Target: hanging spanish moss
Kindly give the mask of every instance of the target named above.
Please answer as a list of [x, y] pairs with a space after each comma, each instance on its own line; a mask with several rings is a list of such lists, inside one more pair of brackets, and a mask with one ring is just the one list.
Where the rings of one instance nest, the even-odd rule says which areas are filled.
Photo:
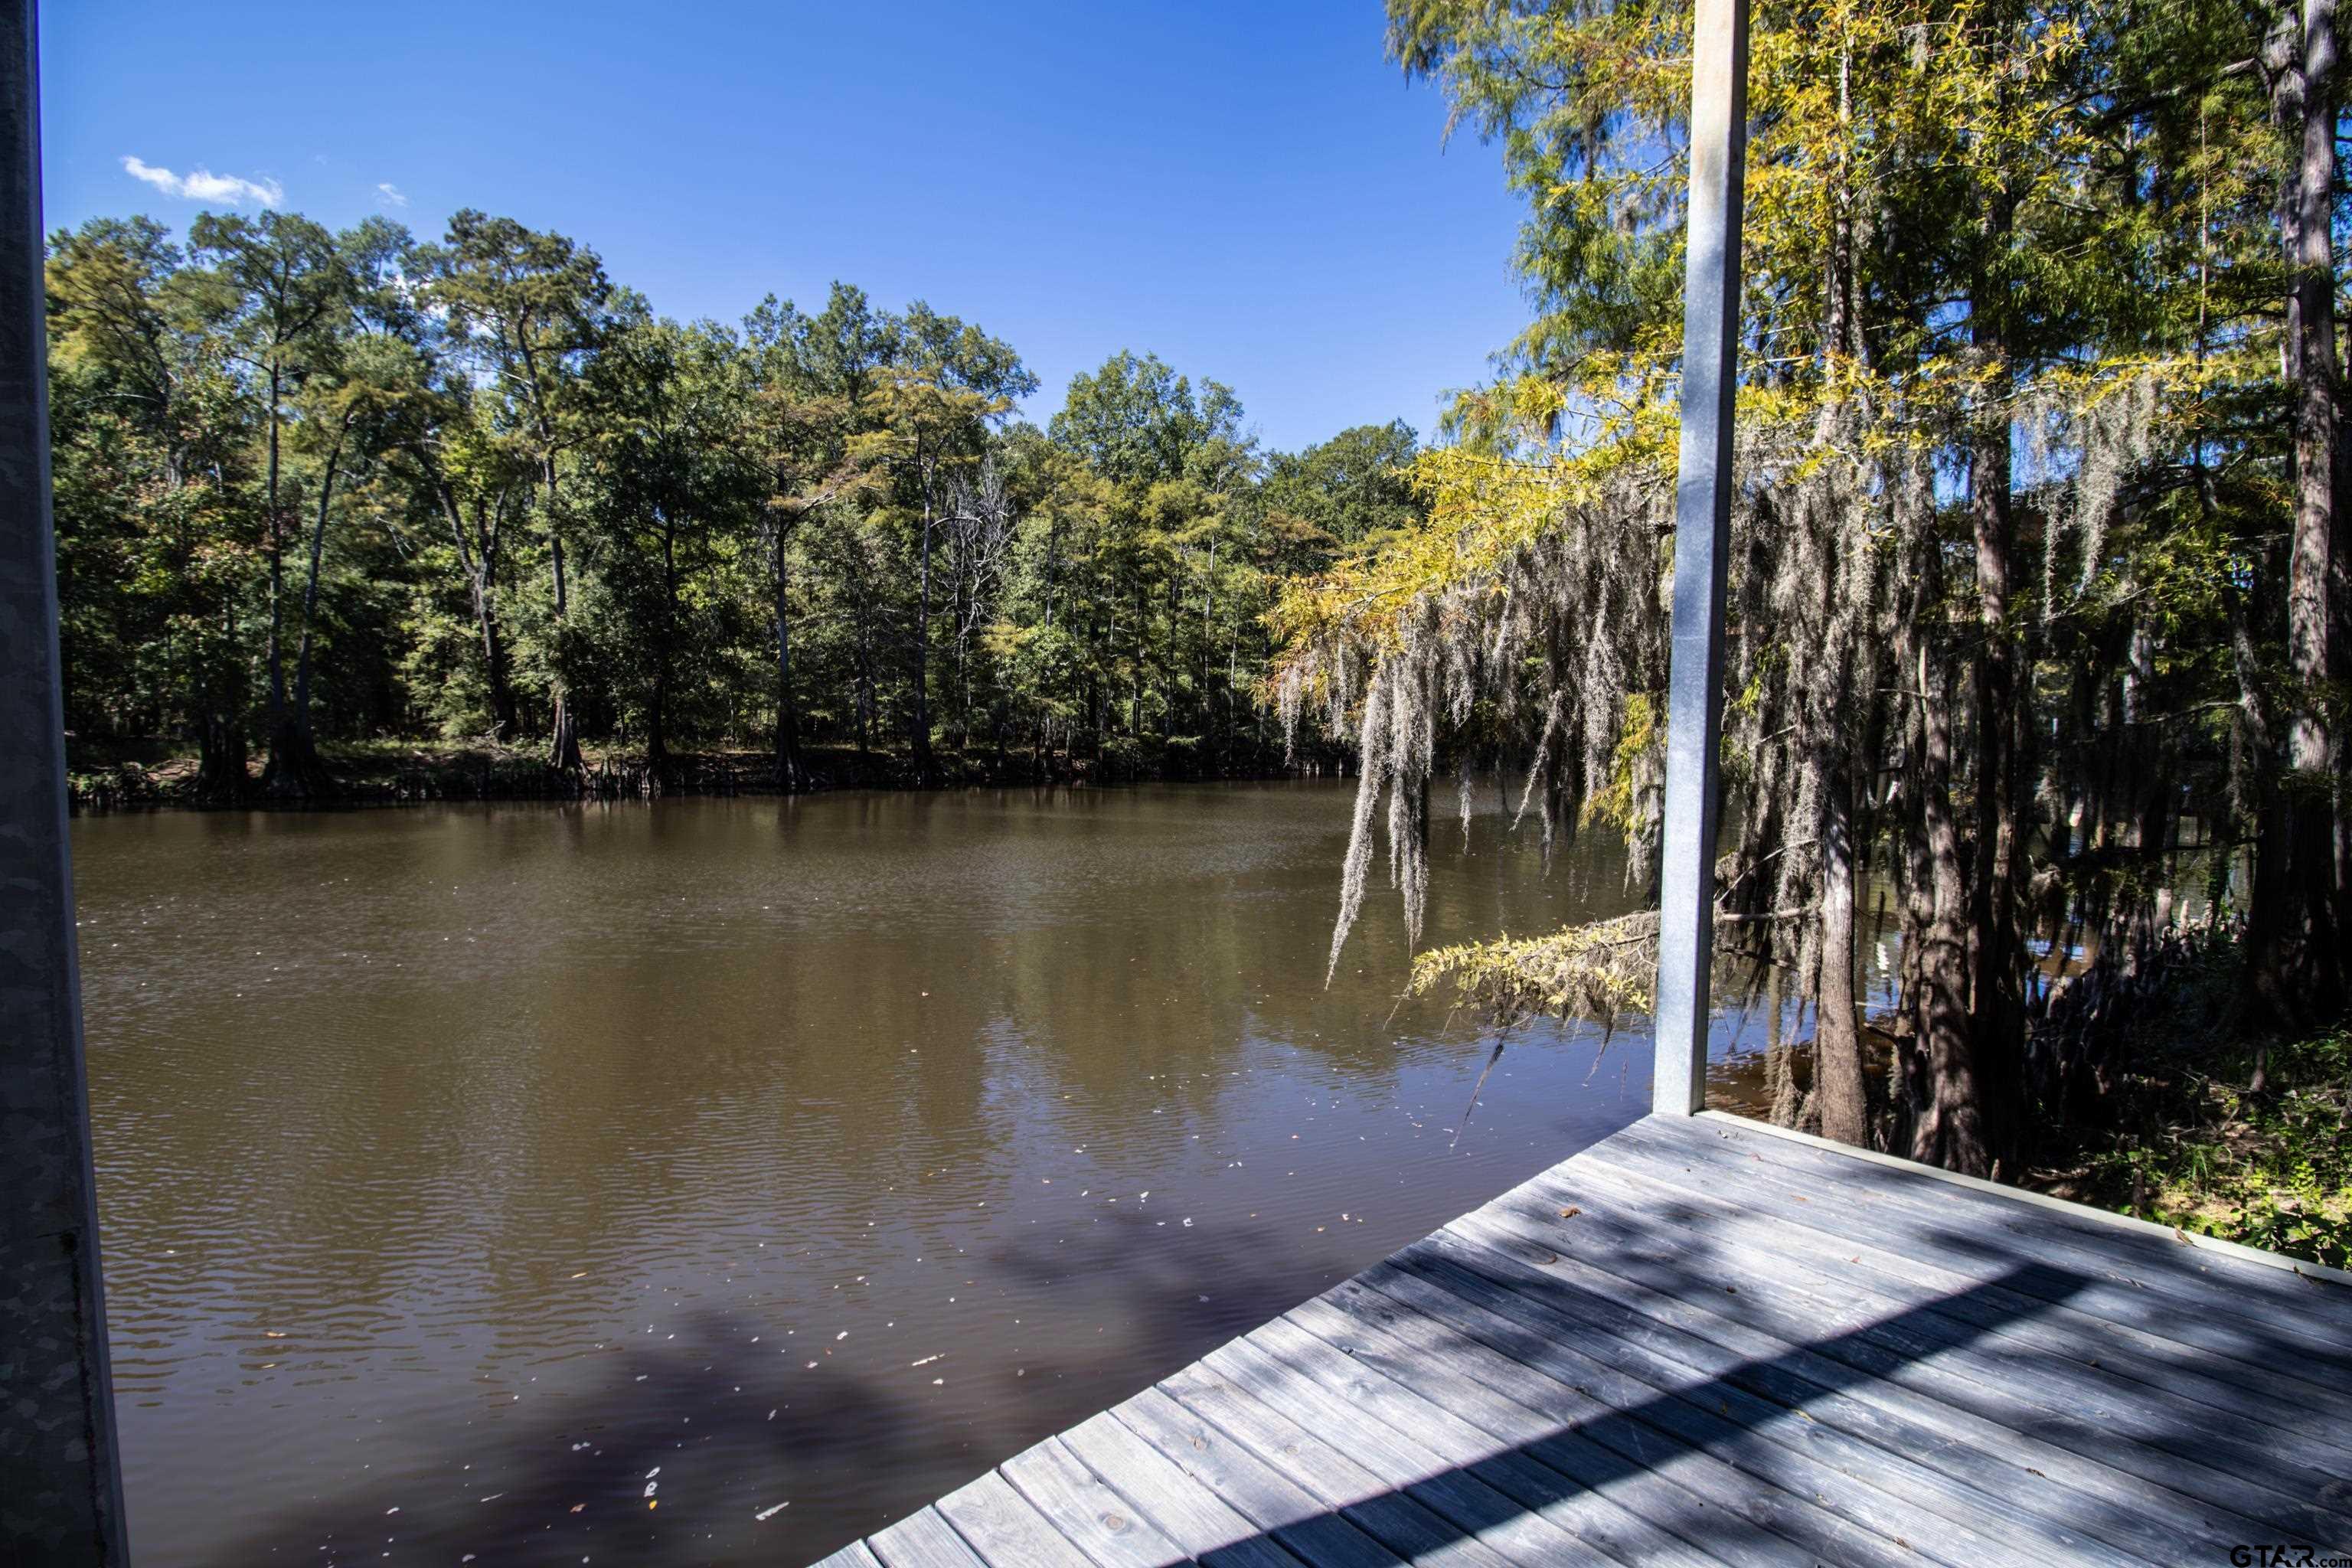
[[[2135, 511], [2131, 480], [2163, 442], [2159, 378], [2143, 364], [2037, 381], [1997, 402], [1981, 376], [1958, 384], [1905, 383], [1848, 364], [1805, 394], [1743, 394], [1731, 533], [1724, 744], [1727, 826], [1717, 876], [1717, 945], [1743, 983], [1815, 1019], [1816, 1093], [1779, 1097], [1789, 1116], [1889, 1143], [1936, 1090], [1905, 1083], [1969, 1006], [1968, 823], [1990, 786], [1952, 752], [1957, 682], [1982, 646], [1948, 562], [1972, 503], [1949, 458], [1990, 426], [2030, 431], [2013, 509], [2038, 528], [2063, 621], [2103, 609], [2120, 580], [2103, 554]], [[1555, 844], [1587, 830], [1622, 836], [1633, 889], [1654, 889], [1662, 800], [1674, 505], [1671, 400], [1655, 378], [1631, 383], [1626, 402], [1583, 423], [1554, 417], [1508, 441], [1433, 450], [1415, 470], [1432, 507], [1427, 527], [1386, 552], [1292, 591], [1276, 615], [1288, 641], [1273, 694], [1292, 743], [1310, 723], [1356, 752], [1357, 789], [1326, 983], [1362, 913], [1375, 854], [1383, 848], [1412, 946], [1424, 934], [1431, 787], [1453, 773], [1465, 827], [1475, 774], [1523, 773], [1508, 794], [1512, 820]], [[1415, 961], [1412, 993], [1453, 987], [1457, 1000], [1505, 1023], [1543, 1012], [1613, 1026], [1648, 1005], [1655, 966], [1654, 914], [1535, 938], [1448, 946]], [[2039, 826], [2074, 791], [2088, 750], [2039, 746], [2012, 837], [2019, 931], [2052, 931], [2080, 907], [2063, 851]], [[1853, 989], [1863, 894], [1874, 880], [1899, 891], [1906, 989], [1896, 1013], [1897, 1060], [1871, 1063]], [[2039, 1003], [2022, 936], [1998, 958]], [[2099, 916], [2127, 889], [2102, 881]]]

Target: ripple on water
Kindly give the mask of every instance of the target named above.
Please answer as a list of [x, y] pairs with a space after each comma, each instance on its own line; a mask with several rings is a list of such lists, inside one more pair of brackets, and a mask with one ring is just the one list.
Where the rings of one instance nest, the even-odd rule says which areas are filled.
[[[1505, 1055], [1458, 1146], [1450, 1142], [1487, 1044], [1441, 1010], [1396, 1007], [1405, 954], [1392, 908], [1373, 907], [1330, 989], [1321, 984], [1348, 797], [1330, 786], [441, 808], [298, 816], [156, 814], [75, 824], [106, 1257], [133, 1530], [147, 1565], [254, 1562], [388, 1537], [429, 1553], [609, 1553], [609, 1560], [798, 1561], [874, 1527], [1384, 1254], [1634, 1115], [1647, 1082], [1623, 1067], [1643, 1047], [1534, 1031]], [[1465, 856], [1448, 834], [1433, 864], [1429, 940], [1449, 941], [1622, 909], [1622, 868], [1586, 846], [1552, 869], [1482, 816]]]

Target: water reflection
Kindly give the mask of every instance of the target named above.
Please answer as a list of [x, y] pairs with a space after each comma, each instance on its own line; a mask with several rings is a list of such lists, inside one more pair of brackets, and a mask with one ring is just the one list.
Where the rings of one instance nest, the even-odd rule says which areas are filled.
[[[793, 1563], [874, 1528], [1403, 1244], [1636, 1114], [1647, 1104], [1647, 1040], [1535, 1030], [1505, 1057], [1457, 1148], [1448, 1144], [1486, 1048], [1466, 1021], [1395, 1001], [1406, 957], [1394, 906], [1373, 902], [1332, 987], [1320, 984], [1349, 799], [1327, 784], [102, 818], [75, 826], [106, 1252], [134, 1540], [144, 1564], [369, 1560]], [[1427, 941], [1536, 930], [1631, 906], [1609, 847], [1588, 842], [1550, 868], [1489, 814], [1434, 855]]]

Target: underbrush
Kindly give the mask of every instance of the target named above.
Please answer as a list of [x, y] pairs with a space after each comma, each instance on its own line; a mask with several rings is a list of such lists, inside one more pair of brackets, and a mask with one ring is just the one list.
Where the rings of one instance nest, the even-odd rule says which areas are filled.
[[2215, 943], [2180, 971], [2168, 995], [2137, 1020], [2105, 1098], [2109, 1112], [2097, 1125], [2076, 1130], [2063, 1154], [2033, 1173], [2029, 1184], [2071, 1198], [2198, 1234], [2250, 1245], [2340, 1268], [2352, 1267], [2352, 1028], [2344, 1026], [2301, 1039], [2281, 1040], [2247, 1031], [2237, 1022], [2241, 957], [2235, 943]]
[[[2142, 1076], [2126, 1089], [2141, 1112], [2087, 1148], [2081, 1177], [2088, 1201], [2198, 1233], [2275, 1250], [2340, 1268], [2352, 1267], [2352, 1134], [2347, 1133], [2347, 1101], [2352, 1101], [2352, 1033], [2338, 1032], [2268, 1048], [2239, 1047], [2194, 1066], [2184, 1063]], [[2266, 1083], [2259, 1092], [2251, 1088], [2257, 1065], [2267, 1066]]]

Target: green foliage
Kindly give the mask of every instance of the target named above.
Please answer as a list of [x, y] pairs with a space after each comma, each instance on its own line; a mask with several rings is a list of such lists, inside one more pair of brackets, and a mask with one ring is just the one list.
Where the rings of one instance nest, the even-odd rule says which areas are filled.
[[1210, 380], [1196, 396], [1189, 381], [1154, 355], [1139, 356], [1123, 349], [1094, 373], [1083, 373], [1073, 378], [1064, 406], [1047, 427], [1051, 438], [1079, 455], [1092, 469], [1115, 485], [1145, 485], [1192, 476], [1213, 480], [1216, 469], [1248, 461], [1240, 433], [1241, 405], [1229, 388]]
[[1266, 509], [1282, 516], [1289, 536], [1354, 548], [1374, 548], [1423, 520], [1426, 510], [1409, 476], [1419, 448], [1415, 432], [1400, 419], [1385, 426], [1358, 426], [1295, 455], [1277, 454], [1272, 458], [1264, 489]]
[[[2352, 1267], [2352, 1033], [2341, 1031], [2278, 1045], [2243, 1040], [2214, 1041], [2194, 1054], [2175, 1049], [2157, 1056], [2122, 1088], [2126, 1121], [2084, 1155], [2083, 1179], [2095, 1198], [2118, 1210], [2189, 1231], [2284, 1252], [2340, 1268]], [[2261, 1093], [2247, 1089], [2258, 1068], [2265, 1080]]]
[[582, 738], [643, 752], [656, 780], [673, 749], [802, 742], [855, 779], [938, 776], [922, 760], [934, 744], [1000, 772], [1136, 773], [1262, 769], [1278, 755], [1251, 700], [1270, 652], [1263, 618], [1283, 574], [1315, 569], [1414, 510], [1396, 473], [1413, 444], [1402, 426], [1351, 432], [1297, 458], [1258, 452], [1230, 389], [1132, 353], [1076, 378], [1049, 432], [1012, 419], [1037, 384], [1012, 344], [920, 301], [893, 312], [841, 283], [814, 312], [770, 297], [736, 329], [662, 320], [574, 239], [466, 210], [431, 244], [378, 218], [341, 235], [276, 211], [196, 219], [184, 251], [151, 220], [100, 220], [52, 238], [48, 268], [56, 470], [70, 726], [84, 751], [140, 741], [203, 750], [206, 793], [239, 794], [251, 746], [315, 725], [332, 756], [380, 735], [518, 744], [547, 733], [558, 696]]
[[747, 407], [735, 343], [724, 335], [662, 321], [632, 321], [610, 333], [593, 366], [593, 409], [577, 464], [579, 533], [597, 566], [583, 590], [581, 635], [562, 647], [565, 675], [575, 690], [601, 689], [659, 769], [671, 734], [724, 732], [723, 672], [730, 649], [759, 636], [747, 607], [757, 599], [741, 569], [767, 479], [742, 426]]

